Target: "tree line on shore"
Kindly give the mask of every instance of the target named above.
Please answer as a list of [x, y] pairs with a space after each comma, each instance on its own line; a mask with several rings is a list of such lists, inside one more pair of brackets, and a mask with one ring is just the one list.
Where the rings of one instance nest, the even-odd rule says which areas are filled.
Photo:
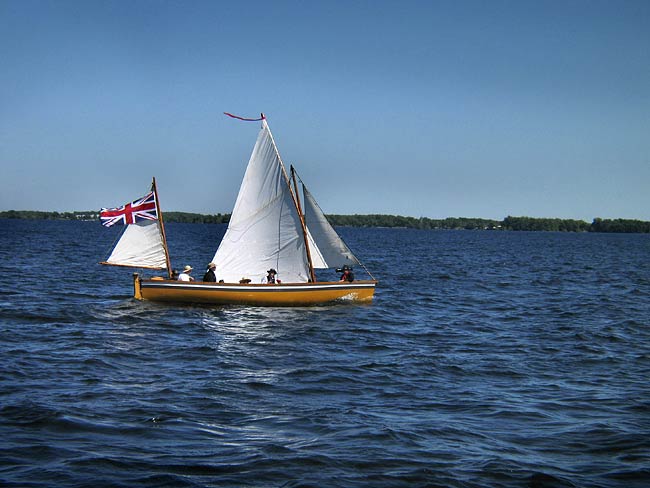
[[[438, 229], [533, 231], [588, 232], [621, 233], [650, 233], [650, 222], [630, 219], [608, 219], [596, 218], [590, 223], [580, 220], [552, 218], [515, 217], [509, 216], [501, 220], [474, 218], [458, 218], [432, 219], [425, 217], [411, 217], [381, 214], [351, 215], [339, 215], [334, 214], [326, 216], [331, 224], [337, 226], [409, 228], [429, 230]], [[82, 220], [99, 220], [99, 212], [93, 211], [57, 212], [8, 210], [0, 212], [0, 218], [5, 219]], [[165, 222], [176, 223], [228, 223], [231, 214], [203, 214], [184, 212], [165, 212]]]

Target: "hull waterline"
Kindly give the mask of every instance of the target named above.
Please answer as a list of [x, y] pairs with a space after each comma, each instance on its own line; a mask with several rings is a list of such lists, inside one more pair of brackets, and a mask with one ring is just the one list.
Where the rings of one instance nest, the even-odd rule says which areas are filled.
[[135, 299], [163, 302], [217, 304], [239, 304], [265, 306], [289, 306], [312, 305], [336, 302], [371, 302], [373, 297], [376, 281], [368, 280], [355, 281], [351, 283], [329, 282], [285, 284], [245, 284], [190, 282], [183, 282], [160, 279], [143, 279], [136, 273], [134, 277], [134, 295]]

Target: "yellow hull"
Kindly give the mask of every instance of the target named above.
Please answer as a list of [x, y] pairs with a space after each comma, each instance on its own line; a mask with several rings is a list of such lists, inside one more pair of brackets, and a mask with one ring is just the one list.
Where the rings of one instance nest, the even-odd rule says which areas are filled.
[[134, 297], [141, 300], [184, 303], [227, 304], [241, 304], [263, 306], [289, 306], [322, 304], [333, 302], [371, 302], [377, 282], [372, 280], [356, 281], [351, 283], [331, 282], [280, 284], [245, 284], [190, 282], [183, 282], [159, 279], [143, 279], [136, 273], [134, 277]]

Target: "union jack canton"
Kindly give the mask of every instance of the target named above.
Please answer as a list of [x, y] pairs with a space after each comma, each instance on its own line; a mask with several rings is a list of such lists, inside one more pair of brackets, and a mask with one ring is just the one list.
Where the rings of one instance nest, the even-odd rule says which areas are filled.
[[158, 217], [154, 192], [152, 191], [144, 197], [117, 208], [102, 208], [100, 212], [100, 218], [104, 226], [109, 227], [115, 224], [120, 224], [125, 225], [147, 220], [157, 220]]

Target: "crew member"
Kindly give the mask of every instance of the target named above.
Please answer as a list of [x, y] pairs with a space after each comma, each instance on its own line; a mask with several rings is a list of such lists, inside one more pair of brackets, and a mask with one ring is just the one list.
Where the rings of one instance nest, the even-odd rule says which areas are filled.
[[343, 282], [352, 282], [354, 279], [354, 275], [351, 268], [347, 265], [345, 265], [340, 269], [343, 273], [340, 277], [340, 281]]
[[211, 262], [208, 266], [206, 271], [203, 277], [203, 281], [206, 282], [217, 282], [215, 272], [216, 266], [215, 264]]

